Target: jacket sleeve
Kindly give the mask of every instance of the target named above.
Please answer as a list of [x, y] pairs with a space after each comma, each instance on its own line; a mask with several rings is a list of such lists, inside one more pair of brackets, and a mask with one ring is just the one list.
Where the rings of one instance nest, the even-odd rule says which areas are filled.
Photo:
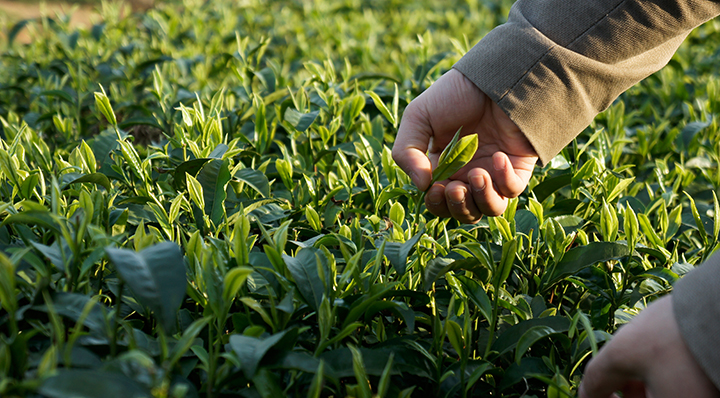
[[674, 314], [684, 340], [689, 349], [702, 368], [718, 389], [720, 389], [720, 303], [718, 299], [718, 287], [720, 287], [720, 253], [716, 253], [707, 261], [676, 283], [672, 295]]
[[499, 105], [520, 128], [534, 147], [542, 163], [546, 164], [581, 132], [597, 114], [607, 108], [616, 97], [633, 85], [666, 65], [683, 40], [693, 28], [720, 14], [720, 0], [519, 0], [512, 7], [507, 22], [491, 31], [460, 60], [454, 66]]

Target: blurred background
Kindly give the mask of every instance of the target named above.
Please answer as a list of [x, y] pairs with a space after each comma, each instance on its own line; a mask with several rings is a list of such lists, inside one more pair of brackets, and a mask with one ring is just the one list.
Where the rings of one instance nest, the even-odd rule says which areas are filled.
[[[70, 15], [69, 24], [80, 27], [88, 27], [99, 17], [98, 10], [103, 4], [103, 0], [0, 0], [0, 38], [6, 36], [7, 32], [16, 23], [20, 21], [39, 18], [43, 16]], [[133, 12], [145, 12], [157, 4], [171, 2], [167, 0], [105, 0], [106, 3], [119, 3], [124, 4]], [[27, 42], [31, 39], [27, 32], [21, 32], [16, 39], [21, 42]]]

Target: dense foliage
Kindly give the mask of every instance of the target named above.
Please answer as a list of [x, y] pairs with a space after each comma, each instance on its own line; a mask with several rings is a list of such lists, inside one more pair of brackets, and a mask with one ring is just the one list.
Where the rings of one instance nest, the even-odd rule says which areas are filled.
[[[187, 1], [180, 7], [164, 7], [122, 19], [117, 5], [103, 5], [104, 23], [77, 32], [63, 19], [21, 22], [8, 28], [0, 57], [0, 393], [9, 397], [375, 397], [551, 397], [574, 396], [585, 363], [609, 336], [718, 246], [720, 162], [720, 21], [712, 21], [692, 34], [667, 68], [628, 91], [549, 165], [537, 168], [528, 190], [501, 215], [470, 226], [430, 216], [418, 202], [420, 195], [389, 155], [403, 108], [508, 13], [510, 2], [373, 0]], [[27, 46], [12, 42], [19, 29], [30, 29], [37, 38]]]

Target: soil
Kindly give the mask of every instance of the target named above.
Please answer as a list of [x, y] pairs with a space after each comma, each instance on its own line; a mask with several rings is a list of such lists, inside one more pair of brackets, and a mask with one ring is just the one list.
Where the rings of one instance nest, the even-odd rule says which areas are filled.
[[[44, 15], [51, 16], [58, 14], [71, 14], [71, 25], [79, 27], [88, 27], [101, 18], [96, 10], [97, 6], [85, 5], [75, 5], [60, 1], [47, 1], [42, 3], [28, 2], [24, 0], [0, 0], [0, 17], [4, 14], [9, 21], [17, 21], [25, 19], [30, 19], [39, 18]], [[132, 7], [134, 11], [145, 11], [153, 6], [154, 0], [126, 0]], [[19, 42], [28, 43], [32, 39], [27, 30], [22, 30], [15, 39]], [[0, 30], [0, 38], [4, 39], [6, 32]], [[9, 29], [12, 23], [4, 29]]]

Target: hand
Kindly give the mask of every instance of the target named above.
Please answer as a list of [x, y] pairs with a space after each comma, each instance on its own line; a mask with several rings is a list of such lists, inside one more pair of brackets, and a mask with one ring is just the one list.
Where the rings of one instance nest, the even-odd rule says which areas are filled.
[[613, 338], [586, 367], [584, 377], [579, 390], [579, 398], [618, 398], [617, 391], [622, 391], [624, 398], [668, 398], [687, 397], [700, 398], [720, 396], [719, 392], [690, 353], [680, 333], [673, 311], [672, 301], [669, 295], [653, 303], [628, 324], [620, 328]]
[[462, 127], [461, 135], [477, 134], [479, 143], [477, 152], [471, 162], [448, 180], [435, 183], [426, 194], [426, 208], [432, 213], [441, 217], [452, 217], [464, 223], [476, 223], [484, 214], [491, 216], [501, 215], [507, 206], [507, 200], [518, 196], [526, 187], [538, 157], [534, 149], [521, 131], [497, 105], [459, 71], [451, 70], [441, 77], [427, 90], [410, 103], [404, 113], [393, 149], [393, 156], [398, 165], [410, 176], [414, 184], [423, 192], [427, 189], [432, 179], [432, 170], [436, 165], [441, 152], [450, 142], [458, 129]]

